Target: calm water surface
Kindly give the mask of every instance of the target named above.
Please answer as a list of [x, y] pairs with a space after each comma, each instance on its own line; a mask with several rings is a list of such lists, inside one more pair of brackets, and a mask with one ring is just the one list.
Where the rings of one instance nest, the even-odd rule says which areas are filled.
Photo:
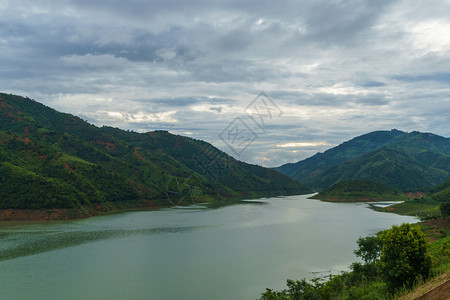
[[330, 270], [335, 274], [356, 260], [353, 251], [358, 237], [368, 235], [404, 222], [417, 222], [415, 218], [377, 212], [367, 208], [367, 203], [330, 203], [307, 199], [307, 195], [264, 199], [217, 209], [189, 208], [126, 213], [67, 222], [0, 227], [0, 299], [257, 299], [266, 288], [284, 289], [286, 279], [312, 278], [311, 272]]

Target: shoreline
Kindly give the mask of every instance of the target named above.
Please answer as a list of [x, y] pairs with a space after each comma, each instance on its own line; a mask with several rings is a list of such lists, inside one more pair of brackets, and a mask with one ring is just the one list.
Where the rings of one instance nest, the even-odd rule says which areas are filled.
[[109, 203], [109, 206], [102, 206], [98, 205], [94, 207], [68, 208], [51, 208], [29, 209], [0, 209], [0, 224], [5, 224], [12, 225], [20, 223], [31, 223], [64, 221], [84, 219], [92, 217], [112, 214], [130, 211], [137, 211], [156, 210], [163, 207], [156, 202], [148, 200], [129, 203], [124, 202], [114, 203], [113, 204]]
[[[163, 199], [155, 200], [144, 200], [128, 202], [119, 202], [100, 205], [93, 207], [69, 208], [51, 208], [29, 209], [0, 209], [0, 225], [13, 225], [21, 223], [31, 223], [50, 222], [76, 220], [84, 219], [92, 217], [128, 212], [151, 211], [178, 206], [189, 206], [197, 203], [174, 205], [164, 205], [160, 203]], [[223, 199], [215, 199], [209, 202], [201, 202], [209, 208], [215, 208], [228, 205], [232, 205], [244, 200], [250, 200], [271, 197], [279, 197], [295, 195], [309, 195], [307, 194], [288, 194], [274, 195], [270, 194], [262, 195], [245, 195]]]

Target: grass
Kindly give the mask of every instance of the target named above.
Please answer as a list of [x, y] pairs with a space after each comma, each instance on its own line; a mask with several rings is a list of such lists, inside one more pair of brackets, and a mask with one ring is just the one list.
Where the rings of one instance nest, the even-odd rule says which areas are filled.
[[383, 212], [390, 212], [402, 215], [417, 216], [423, 219], [427, 219], [436, 218], [441, 216], [441, 211], [440, 213], [439, 207], [441, 203], [437, 202], [426, 201], [424, 200], [419, 199], [415, 200], [411, 200], [407, 201], [387, 207], [383, 208], [374, 207], [375, 210]]

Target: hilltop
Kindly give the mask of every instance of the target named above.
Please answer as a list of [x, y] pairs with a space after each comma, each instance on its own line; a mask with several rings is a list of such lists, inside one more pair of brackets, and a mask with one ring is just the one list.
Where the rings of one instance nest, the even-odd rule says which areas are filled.
[[357, 137], [338, 146], [296, 163], [283, 165], [274, 169], [299, 181], [316, 190], [322, 190], [338, 182], [351, 179], [372, 180], [406, 192], [426, 191], [450, 178], [450, 139], [430, 133], [413, 132], [408, 133], [397, 130], [389, 131], [376, 131]]
[[311, 191], [300, 183], [276, 171], [236, 160], [204, 141], [172, 134], [166, 131], [157, 131], [146, 133], [137, 133], [110, 127], [97, 127], [73, 115], [59, 112], [33, 100], [19, 96], [0, 93], [0, 209], [29, 209], [52, 208], [65, 209], [69, 208], [107, 210], [123, 207], [146, 206], [150, 207], [204, 202], [227, 201], [244, 197], [251, 197], [310, 193]]

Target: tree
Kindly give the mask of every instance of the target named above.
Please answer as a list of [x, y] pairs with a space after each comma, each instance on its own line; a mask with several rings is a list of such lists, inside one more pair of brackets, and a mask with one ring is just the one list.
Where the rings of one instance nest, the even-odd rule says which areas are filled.
[[399, 288], [406, 287], [411, 288], [416, 281], [420, 278], [428, 278], [431, 267], [431, 260], [427, 253], [427, 248], [424, 234], [418, 226], [411, 226], [411, 224], [403, 224], [399, 226], [394, 226], [389, 230], [383, 232], [380, 237], [383, 245], [380, 260], [381, 264], [380, 268], [383, 279], [387, 285], [388, 289], [392, 292]]
[[450, 216], [450, 202], [447, 202], [440, 205], [440, 210], [443, 216]]
[[366, 264], [373, 264], [378, 257], [380, 256], [382, 248], [382, 244], [380, 238], [377, 236], [368, 236], [366, 237], [360, 237], [357, 241], [358, 249], [354, 251], [355, 255], [363, 259]]

